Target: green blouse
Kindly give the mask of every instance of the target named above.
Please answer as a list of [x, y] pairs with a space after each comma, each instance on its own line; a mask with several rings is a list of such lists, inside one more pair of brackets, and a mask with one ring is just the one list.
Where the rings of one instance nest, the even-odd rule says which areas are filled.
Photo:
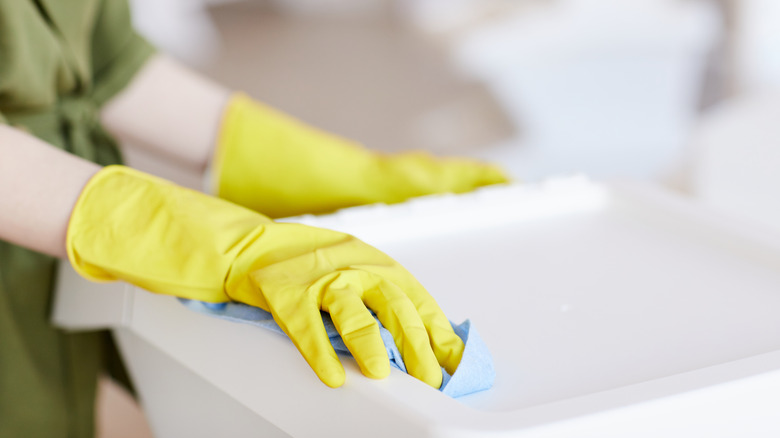
[[[153, 48], [132, 30], [128, 7], [125, 0], [0, 0], [0, 123], [7, 123], [29, 132], [54, 146], [103, 165], [121, 162], [115, 141], [100, 128], [98, 109], [128, 83], [153, 52]], [[90, 438], [94, 433], [94, 407], [97, 376], [108, 369], [118, 370], [109, 338], [105, 332], [66, 332], [50, 325], [51, 297], [56, 275], [56, 260], [0, 240], [0, 437]]]
[[97, 109], [125, 86], [153, 51], [152, 47], [132, 29], [126, 1], [114, 0], [0, 0], [0, 119], [26, 130], [54, 145], [93, 161], [118, 160], [112, 141], [106, 139], [97, 121]]

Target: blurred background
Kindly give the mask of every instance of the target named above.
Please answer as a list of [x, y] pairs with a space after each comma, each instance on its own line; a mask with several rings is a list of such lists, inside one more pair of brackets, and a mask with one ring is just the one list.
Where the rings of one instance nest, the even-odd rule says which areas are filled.
[[780, 26], [780, 3], [766, 0], [504, 0], [132, 0], [137, 29], [165, 52], [232, 88], [243, 91], [319, 127], [365, 143], [370, 148], [386, 151], [425, 149], [438, 154], [468, 155], [500, 162], [517, 178], [530, 181], [564, 173], [583, 172], [597, 178], [641, 178], [690, 192], [698, 189], [699, 135], [713, 114], [744, 100], [765, 96], [780, 79]]
[[704, 115], [722, 103], [772, 84], [780, 78], [780, 51], [774, 50], [780, 37], [775, 18], [780, 18], [780, 5], [768, 0], [449, 0], [133, 0], [136, 27], [161, 49], [218, 81], [278, 107], [314, 125], [360, 141], [372, 148], [387, 151], [426, 149], [439, 154], [472, 155], [502, 162], [518, 179], [535, 180], [557, 173], [584, 172], [599, 178], [624, 177], [648, 179], [684, 186], [684, 171], [692, 135]]
[[[165, 52], [233, 89], [241, 90], [318, 127], [361, 141], [370, 148], [389, 152], [421, 148], [440, 155], [464, 155], [501, 162], [517, 180], [532, 181], [580, 171], [598, 179], [630, 178], [648, 181], [690, 195], [714, 207], [737, 212], [763, 224], [780, 224], [777, 197], [780, 191], [780, 93], [774, 92], [780, 81], [780, 2], [767, 0], [427, 0], [131, 0], [137, 29]], [[171, 167], [178, 181], [198, 186], [200, 178]], [[143, 155], [132, 155], [129, 161], [141, 167], [162, 165]], [[142, 436], [138, 430], [125, 435], [103, 429], [104, 436]]]

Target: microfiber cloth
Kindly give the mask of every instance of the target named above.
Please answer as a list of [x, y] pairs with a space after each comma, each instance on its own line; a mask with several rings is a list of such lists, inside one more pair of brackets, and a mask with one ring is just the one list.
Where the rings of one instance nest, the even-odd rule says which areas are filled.
[[[458, 325], [451, 323], [456, 334], [464, 341], [465, 349], [460, 364], [452, 376], [442, 369], [443, 381], [439, 390], [446, 395], [455, 398], [492, 388], [495, 376], [492, 356], [475, 328], [468, 320]], [[231, 321], [250, 324], [284, 334], [269, 312], [259, 308], [240, 303], [207, 303], [199, 301], [179, 299], [185, 306], [192, 310]], [[391, 365], [407, 373], [403, 360], [389, 331], [378, 321], [380, 328], [380, 333], [386, 348]], [[323, 322], [331, 342], [336, 352], [351, 355], [337, 331], [329, 315], [322, 311]]]

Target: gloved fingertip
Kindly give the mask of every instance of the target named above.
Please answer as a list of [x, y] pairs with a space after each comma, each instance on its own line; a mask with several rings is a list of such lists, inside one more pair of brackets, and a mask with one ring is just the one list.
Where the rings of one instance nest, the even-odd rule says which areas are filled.
[[447, 373], [451, 375], [454, 374], [458, 367], [462, 358], [463, 351], [461, 350], [459, 354], [451, 356], [446, 362], [442, 364]]
[[420, 380], [432, 387], [438, 389], [441, 385], [443, 380], [442, 369], [432, 352], [428, 355], [419, 356], [415, 358], [411, 357], [405, 357], [408, 373], [419, 380]]
[[383, 379], [389, 376], [390, 370], [389, 359], [385, 356], [383, 357], [377, 356], [365, 360], [361, 367], [361, 372], [366, 376], [373, 379]]
[[335, 364], [330, 361], [323, 361], [315, 367], [315, 372], [323, 383], [332, 388], [337, 388], [343, 385], [345, 382], [346, 377], [345, 372], [341, 364], [337, 362]]
[[440, 388], [443, 380], [443, 376], [440, 368], [436, 367], [429, 370], [424, 370], [420, 375], [416, 375], [417, 378], [432, 387], [436, 389]]
[[510, 178], [507, 173], [501, 166], [495, 165], [486, 165], [484, 174], [481, 182], [485, 185], [499, 184], [506, 183], [510, 182]]
[[438, 362], [450, 375], [454, 374], [460, 363], [465, 350], [465, 343], [452, 329], [448, 322], [447, 325], [440, 324], [431, 327], [430, 335], [435, 356]]
[[465, 348], [465, 344], [459, 339], [458, 340], [457, 346], [453, 348], [447, 359], [443, 365], [445, 369], [450, 375], [454, 374], [458, 367], [462, 359], [464, 352]]

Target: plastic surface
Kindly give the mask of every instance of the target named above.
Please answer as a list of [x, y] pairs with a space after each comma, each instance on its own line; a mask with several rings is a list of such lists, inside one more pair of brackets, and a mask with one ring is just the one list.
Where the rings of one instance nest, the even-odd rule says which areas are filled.
[[777, 121], [780, 110], [780, 87], [742, 96], [727, 101], [708, 111], [699, 123], [690, 143], [690, 187], [693, 194], [710, 206], [745, 218], [760, 226], [776, 228], [780, 225], [780, 174], [777, 170], [780, 165], [780, 126]]
[[[418, 277], [452, 319], [470, 318], [479, 326], [495, 357], [497, 378], [494, 390], [463, 401], [470, 406], [484, 411], [507, 412], [560, 401], [780, 349], [780, 262], [768, 236], [755, 236], [754, 243], [731, 235], [703, 212], [677, 199], [653, 192], [613, 190], [583, 181], [552, 181], [535, 192], [521, 186], [505, 189], [490, 189], [457, 198], [444, 199], [412, 201], [402, 216], [389, 208], [383, 216], [377, 208], [356, 209], [329, 217], [309, 219], [309, 224], [348, 231], [386, 251]], [[404, 217], [418, 224], [417, 235], [407, 239]], [[428, 221], [428, 228], [420, 228], [419, 221]]]
[[[190, 312], [173, 299], [132, 288], [131, 311], [125, 312], [128, 331], [225, 394], [289, 436], [442, 436], [453, 437], [502, 436], [544, 437], [572, 436], [649, 436], [670, 430], [737, 436], [749, 427], [761, 428], [750, 436], [777, 436], [780, 424], [773, 409], [780, 401], [780, 240], [777, 235], [759, 234], [681, 199], [649, 188], [595, 184], [575, 178], [542, 185], [487, 188], [469, 195], [423, 198], [402, 205], [356, 208], [325, 217], [297, 218], [304, 222], [348, 231], [389, 253], [416, 275], [453, 320], [472, 319], [493, 353], [497, 376], [494, 389], [455, 401], [398, 371], [382, 382], [363, 378], [354, 363], [346, 360], [347, 384], [336, 391], [323, 386], [287, 340], [272, 333]], [[139, 386], [144, 398], [163, 396], [147, 367]], [[152, 359], [130, 355], [131, 372]], [[72, 283], [60, 292], [78, 299]]]

